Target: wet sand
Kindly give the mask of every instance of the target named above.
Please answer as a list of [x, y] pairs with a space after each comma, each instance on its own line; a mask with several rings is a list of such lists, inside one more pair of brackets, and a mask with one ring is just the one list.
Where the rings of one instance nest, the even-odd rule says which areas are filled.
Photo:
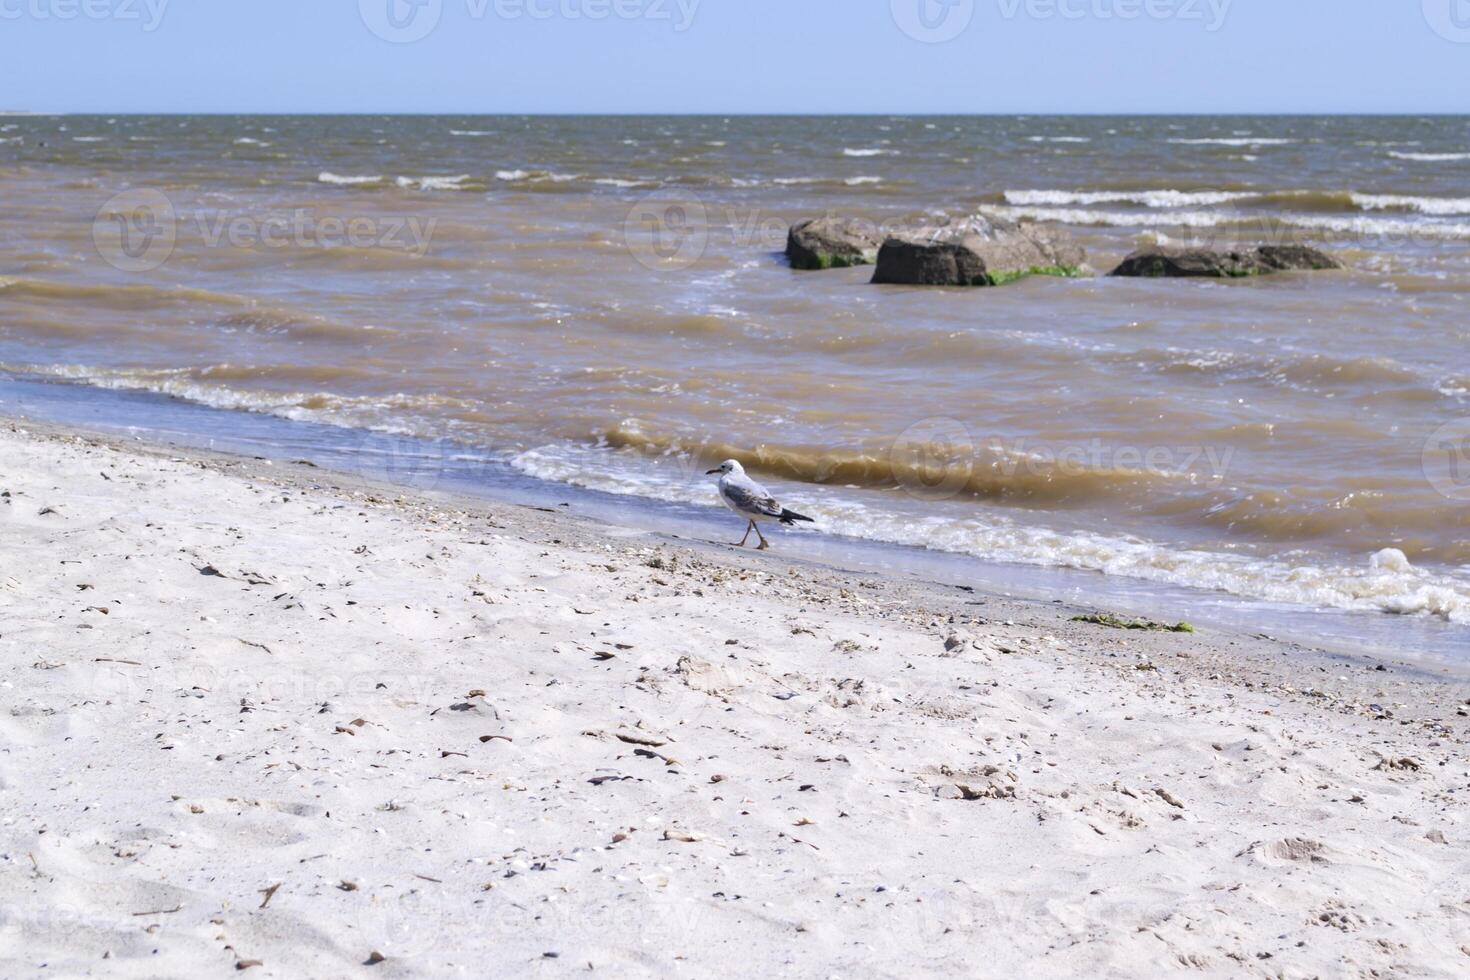
[[1336, 657], [1247, 635], [1124, 631], [1072, 620], [1086, 611], [835, 569], [592, 522], [573, 514], [405, 491], [305, 466], [150, 448], [28, 423], [0, 423], [0, 974], [17, 977], [198, 975], [243, 968], [258, 976], [563, 974], [865, 976], [953, 975], [1458, 976], [1470, 968], [1470, 866], [1465, 743], [1470, 686], [1434, 667]]

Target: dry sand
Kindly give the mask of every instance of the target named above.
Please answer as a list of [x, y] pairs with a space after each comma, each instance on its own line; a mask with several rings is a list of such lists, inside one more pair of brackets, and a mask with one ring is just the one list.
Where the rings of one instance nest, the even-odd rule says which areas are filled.
[[302, 466], [154, 450], [27, 424], [0, 424], [0, 977], [397, 976], [1076, 976], [1463, 977], [1470, 974], [1470, 872], [1465, 687], [1400, 664], [1377, 665], [1240, 635], [1131, 633], [1070, 621], [1078, 611], [851, 573], [596, 524], [571, 515], [444, 497], [412, 496]]

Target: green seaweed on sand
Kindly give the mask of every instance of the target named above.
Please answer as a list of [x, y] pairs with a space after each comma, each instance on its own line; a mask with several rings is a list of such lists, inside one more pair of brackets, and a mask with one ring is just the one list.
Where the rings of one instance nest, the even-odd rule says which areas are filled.
[[1140, 619], [1124, 619], [1112, 614], [1093, 614], [1073, 617], [1072, 622], [1086, 623], [1114, 629], [1179, 633], [1196, 633], [1195, 628], [1186, 621], [1171, 625]]

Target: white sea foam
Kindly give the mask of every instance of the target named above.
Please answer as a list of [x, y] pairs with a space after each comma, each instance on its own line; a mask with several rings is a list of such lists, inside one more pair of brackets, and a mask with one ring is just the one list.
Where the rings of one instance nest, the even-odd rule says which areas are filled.
[[1089, 205], [1116, 203], [1140, 204], [1152, 208], [1171, 208], [1214, 205], [1250, 199], [1259, 196], [1253, 192], [1202, 191], [1191, 192], [1164, 189], [1158, 190], [1075, 192], [1055, 190], [1007, 190], [1004, 194], [1007, 203], [1019, 206], [1037, 205], [1052, 206]]
[[845, 148], [843, 152], [846, 157], [863, 158], [874, 157], [888, 155], [899, 155], [899, 151], [883, 148]]
[[660, 182], [641, 179], [597, 178], [593, 182], [600, 185], [611, 186], [624, 189], [658, 187]]
[[112, 390], [152, 392], [215, 408], [269, 415], [294, 421], [309, 422], [337, 427], [369, 429], [432, 437], [439, 434], [429, 431], [440, 425], [433, 419], [446, 408], [469, 407], [469, 403], [447, 396], [394, 394], [380, 397], [355, 397], [323, 392], [287, 392], [255, 391], [208, 383], [195, 378], [196, 369], [114, 369], [76, 365], [0, 365], [0, 370], [40, 376]]
[[1470, 198], [1439, 198], [1408, 196], [1356, 194], [1350, 195], [1356, 206], [1365, 210], [1410, 210], [1429, 215], [1442, 216], [1470, 214]]
[[578, 174], [566, 174], [543, 171], [527, 171], [518, 169], [497, 171], [495, 175], [498, 180], [513, 182], [543, 182], [564, 183], [582, 179], [584, 175]]
[[875, 176], [860, 176], [858, 177], [849, 178], [843, 182], [848, 186], [857, 186], [878, 184], [883, 182], [883, 178]]
[[1389, 151], [1389, 156], [1400, 160], [1422, 162], [1449, 162], [1470, 160], [1470, 153], [1433, 153], [1411, 152]]
[[[1148, 212], [1119, 212], [1057, 207], [997, 207], [990, 209], [1002, 217], [1014, 220], [1046, 221], [1067, 224], [1112, 227], [1164, 227], [1209, 228], [1236, 226], [1256, 227], [1261, 221], [1225, 212], [1199, 211]], [[1413, 240], [1451, 240], [1470, 239], [1470, 223], [1439, 223], [1401, 219], [1293, 214], [1270, 215], [1271, 221], [1290, 227], [1320, 231], [1361, 238]]]
[[445, 176], [430, 176], [414, 177], [400, 176], [395, 180], [398, 187], [408, 189], [417, 189], [427, 191], [454, 190], [460, 189], [460, 185], [472, 179], [470, 175], [466, 174], [451, 177]]
[[[1004, 194], [1007, 203], [1016, 206], [1047, 206], [1058, 207], [1126, 203], [1160, 209], [1209, 206], [1247, 201], [1290, 201], [1293, 196], [1308, 197], [1315, 192], [1185, 191], [1164, 189], [1158, 190], [1094, 191], [1028, 190], [1007, 190]], [[1470, 215], [1470, 198], [1440, 198], [1413, 196], [1352, 193], [1343, 198], [1359, 210], [1406, 210], [1434, 216]]]
[[1014, 220], [1049, 221], [1066, 224], [1120, 227], [1171, 227], [1210, 228], [1240, 221], [1239, 217], [1219, 212], [1201, 211], [1147, 212], [1116, 212], [1075, 208], [1025, 206], [1021, 207], [999, 207], [991, 209], [1002, 217]]
[[1277, 138], [1232, 137], [1228, 138], [1171, 138], [1168, 142], [1172, 144], [1185, 145], [1214, 145], [1232, 147], [1247, 147], [1288, 145], [1299, 142], [1295, 139]]
[[253, 138], [245, 137], [234, 139], [234, 145], [248, 145], [269, 146], [272, 145]]
[[[1356, 567], [1304, 561], [1299, 563], [1169, 546], [1144, 540], [1086, 531], [1060, 531], [991, 516], [962, 517], [908, 514], [865, 504], [853, 495], [827, 488], [807, 496], [802, 486], [781, 486], [783, 502], [816, 518], [826, 533], [977, 556], [990, 561], [1079, 569], [1197, 589], [1224, 592], [1250, 599], [1353, 610], [1432, 615], [1455, 622], [1470, 622], [1470, 580], [1418, 569], [1400, 555], [1382, 552]], [[719, 506], [711, 488], [697, 479], [700, 466], [681, 466], [677, 459], [667, 459], [657, 466], [644, 458], [597, 449], [559, 445], [522, 452], [511, 459], [511, 466], [533, 477], [606, 492], [714, 508]]]
[[458, 137], [486, 137], [495, 134], [491, 131], [457, 130], [450, 130], [451, 135]]
[[363, 175], [340, 175], [325, 171], [320, 173], [317, 180], [322, 183], [343, 186], [354, 186], [380, 183], [385, 179], [380, 175], [367, 176]]
[[1091, 138], [1071, 136], [1031, 136], [1027, 139], [1032, 142], [1043, 142], [1062, 143], [1085, 144], [1092, 142]]

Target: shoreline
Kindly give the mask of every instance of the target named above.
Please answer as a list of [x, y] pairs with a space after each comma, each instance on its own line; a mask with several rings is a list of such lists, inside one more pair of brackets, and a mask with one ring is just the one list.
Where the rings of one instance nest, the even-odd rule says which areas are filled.
[[1072, 621], [1088, 609], [1005, 597], [618, 527], [569, 512], [399, 489], [314, 467], [132, 443], [45, 424], [0, 420], [0, 536], [11, 559], [0, 573], [0, 885], [0, 973], [144, 976], [236, 968], [267, 975], [472, 975], [580, 970], [627, 975], [883, 976], [948, 973], [1455, 976], [1470, 966], [1470, 837], [1464, 810], [1469, 686], [1442, 667], [1357, 660], [1227, 631], [1140, 634]]
[[[150, 443], [184, 453], [215, 453], [273, 460], [280, 465], [303, 459], [348, 478], [379, 479], [405, 489], [445, 493], [476, 501], [551, 507], [569, 501], [574, 508], [604, 522], [649, 531], [717, 540], [726, 532], [724, 509], [610, 492], [522, 472], [492, 452], [449, 440], [420, 439], [204, 405], [167, 395], [0, 375], [0, 419], [11, 417], [124, 441]], [[1404, 651], [1429, 669], [1444, 667], [1470, 676], [1470, 626], [1427, 615], [1385, 613], [1264, 601], [1230, 593], [1061, 565], [1017, 563], [908, 544], [824, 532], [792, 535], [781, 546], [782, 553], [821, 565], [976, 588], [1038, 602], [1061, 601], [1090, 612], [1105, 608], [1130, 617], [1184, 620], [1251, 635], [1260, 634], [1345, 655], [1398, 660]]]

